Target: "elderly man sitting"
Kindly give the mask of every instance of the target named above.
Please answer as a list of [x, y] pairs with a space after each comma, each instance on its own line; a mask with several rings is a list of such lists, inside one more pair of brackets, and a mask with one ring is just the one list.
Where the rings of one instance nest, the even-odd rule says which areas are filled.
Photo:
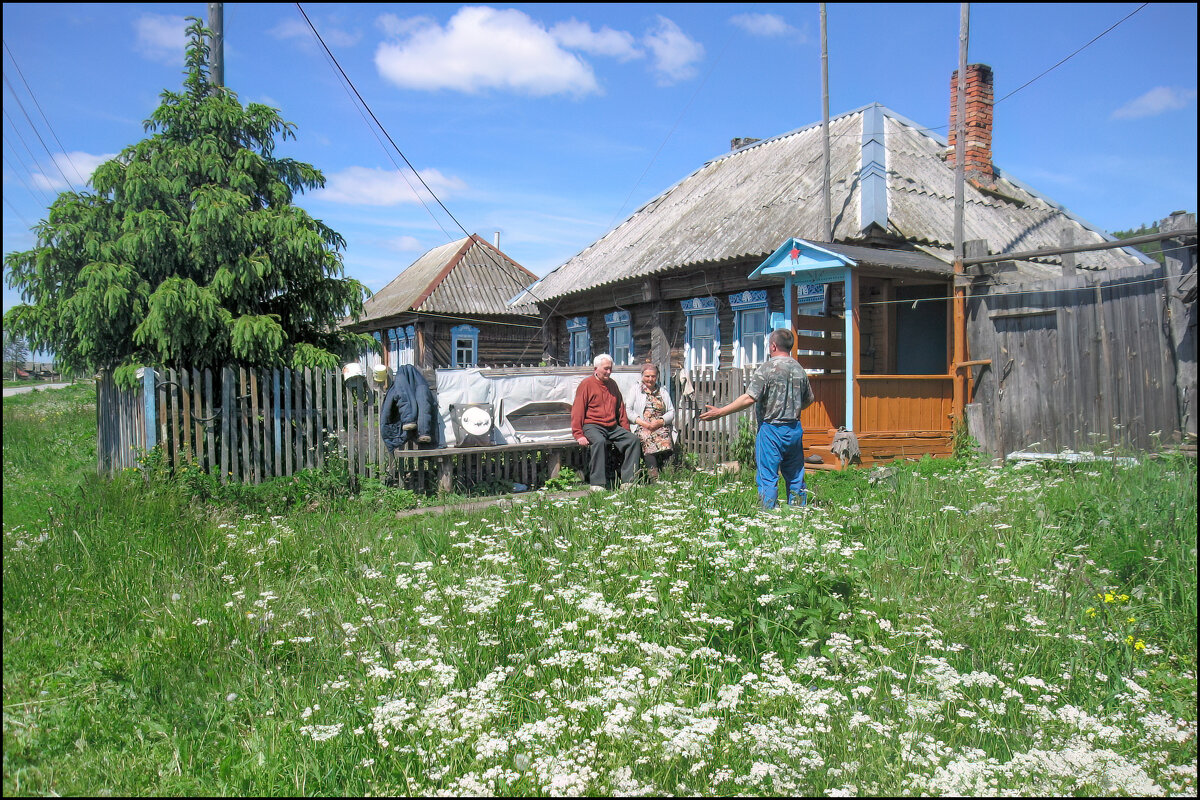
[[633, 485], [641, 453], [640, 439], [629, 430], [629, 424], [621, 392], [611, 377], [614, 362], [610, 355], [602, 354], [594, 358], [594, 374], [584, 379], [577, 388], [572, 411], [572, 433], [579, 444], [591, 446], [589, 480], [592, 490], [604, 489], [607, 484], [607, 449], [610, 444], [616, 447], [622, 458], [620, 477], [622, 489]]

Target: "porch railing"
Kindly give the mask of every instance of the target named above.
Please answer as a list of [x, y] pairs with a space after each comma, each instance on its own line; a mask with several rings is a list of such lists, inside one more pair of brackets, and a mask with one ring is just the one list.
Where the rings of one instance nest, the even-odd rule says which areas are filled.
[[947, 375], [863, 375], [857, 377], [857, 408], [855, 429], [868, 432], [881, 431], [952, 431], [952, 379]]

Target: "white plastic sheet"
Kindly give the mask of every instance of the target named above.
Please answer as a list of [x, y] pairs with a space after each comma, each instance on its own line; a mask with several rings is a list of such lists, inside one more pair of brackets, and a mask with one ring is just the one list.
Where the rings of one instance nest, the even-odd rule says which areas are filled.
[[[570, 370], [549, 370], [544, 373], [510, 373], [504, 370], [448, 369], [436, 371], [436, 380], [441, 446], [452, 446], [456, 443], [449, 411], [450, 404], [475, 403], [492, 403], [495, 427], [493, 437], [494, 443], [539, 442], [566, 441], [572, 439], [569, 427], [522, 434], [520, 440], [507, 419], [507, 415], [531, 403], [572, 403], [579, 383], [593, 373], [590, 369]], [[612, 376], [625, 399], [640, 385], [640, 373], [635, 371], [614, 372]]]

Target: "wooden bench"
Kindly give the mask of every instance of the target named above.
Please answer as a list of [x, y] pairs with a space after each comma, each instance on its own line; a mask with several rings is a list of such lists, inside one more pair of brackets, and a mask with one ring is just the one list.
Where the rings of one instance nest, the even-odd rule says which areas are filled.
[[438, 483], [439, 491], [452, 492], [454, 475], [453, 460], [455, 456], [475, 456], [544, 451], [550, 479], [558, 476], [562, 467], [564, 453], [582, 448], [575, 440], [560, 440], [547, 442], [526, 442], [510, 444], [469, 447], [452, 447], [422, 450], [416, 449], [412, 450], [404, 449], [393, 451], [391, 458], [417, 459], [436, 463], [438, 471]]

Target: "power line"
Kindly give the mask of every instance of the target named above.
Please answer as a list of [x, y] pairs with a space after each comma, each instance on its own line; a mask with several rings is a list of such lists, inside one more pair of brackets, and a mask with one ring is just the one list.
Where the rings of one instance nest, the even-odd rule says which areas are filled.
[[[347, 86], [352, 90], [362, 107], [368, 113], [378, 129], [404, 161], [429, 194], [449, 217], [468, 238], [473, 238], [471, 234], [445, 205], [415, 168], [396, 143], [357, 89], [353, 82], [348, 76], [307, 15], [300, 4], [296, 3], [297, 8], [324, 50], [328, 58], [336, 68]], [[486, 246], [481, 248], [486, 255], [497, 268], [504, 268], [497, 258]], [[450, 238], [449, 234], [442, 228], [443, 232]], [[434, 220], [441, 227], [435, 216]], [[528, 287], [522, 291], [528, 292]]]
[[1145, 8], [1150, 3], [1144, 3], [1136, 9], [1076, 50], [1052, 66], [1006, 95], [993, 103], [993, 105], [1002, 102], [1033, 83], [1060, 66], [1113, 30], [1121, 24]]
[[[46, 194], [40, 190], [30, 186], [25, 180], [25, 176], [18, 172], [17, 174], [22, 183], [30, 194], [40, 197], [44, 205], [49, 206], [50, 201]], [[9, 142], [7, 138], [3, 141], [11, 153], [13, 158], [20, 164], [25, 173], [32, 178], [33, 172], [15, 150]], [[5, 111], [5, 117], [16, 134], [18, 139], [25, 145], [24, 141], [10, 119]], [[29, 151], [27, 145], [25, 150]]]
[[32, 121], [23, 103], [13, 88], [6, 74], [3, 78], [5, 84], [14, 98], [34, 133], [38, 139], [50, 160], [54, 165], [63, 179], [73, 192], [78, 192], [69, 180], [43, 140], [41, 135]]
[[9, 200], [6, 196], [3, 201], [15, 215], [19, 218], [26, 229], [31, 230], [33, 228], [24, 217]]
[[442, 209], [467, 236], [471, 235], [467, 230], [449, 210], [427, 183], [394, 141], [343, 69], [299, 3], [295, 3], [297, 8], [336, 68], [376, 125], [413, 173]]
[[[453, 236], [448, 232], [417, 190], [385, 145], [380, 137], [377, 129], [370, 124], [360, 105], [356, 104], [350, 94], [350, 90], [344, 77], [335, 70], [335, 75], [339, 84], [350, 99], [352, 105], [385, 154], [412, 192], [414, 196], [423, 207], [448, 240], [453, 240]], [[328, 64], [333, 68], [335, 64], [326, 47], [325, 58]], [[314, 33], [319, 42], [324, 45], [319, 36], [314, 29]]]
[[611, 231], [630, 199], [657, 159], [659, 155], [706, 84], [728, 47], [733, 37], [732, 28], [721, 49], [688, 101], [680, 112], [674, 123], [655, 152], [644, 170], [632, 187], [622, 203], [618, 208], [608, 226]]
[[5, 41], [4, 47], [26, 88], [26, 89], [63, 154], [82, 184], [86, 184], [87, 180], [82, 176], [59, 139], [53, 127], [36, 98], [36, 96], [25, 77], [17, 61]]

